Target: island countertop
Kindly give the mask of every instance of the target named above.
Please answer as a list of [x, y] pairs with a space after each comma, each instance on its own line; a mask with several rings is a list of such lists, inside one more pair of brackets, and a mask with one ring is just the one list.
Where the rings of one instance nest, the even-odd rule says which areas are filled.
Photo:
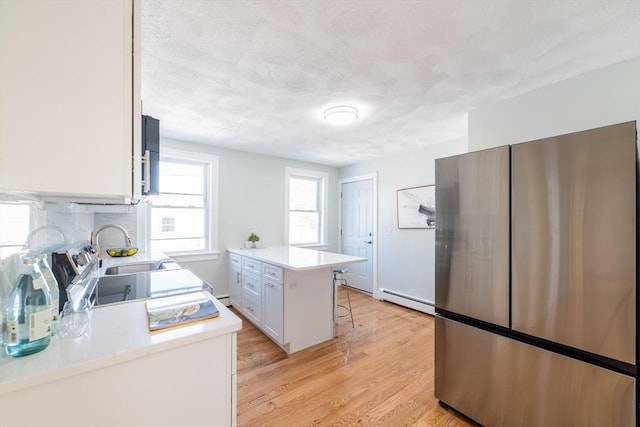
[[220, 312], [220, 317], [209, 320], [153, 333], [149, 333], [147, 326], [145, 300], [140, 300], [92, 309], [91, 317], [91, 330], [89, 335], [74, 339], [66, 339], [56, 335], [46, 349], [37, 354], [15, 359], [6, 356], [0, 360], [0, 400], [4, 394], [110, 366], [214, 337], [234, 332], [241, 329], [242, 322], [239, 318], [218, 301], [213, 299]]
[[243, 248], [231, 248], [227, 249], [229, 252], [252, 258], [261, 261], [287, 269], [295, 271], [301, 271], [354, 263], [362, 262], [367, 260], [367, 258], [297, 247], [291, 246], [274, 246], [268, 247], [251, 249]]

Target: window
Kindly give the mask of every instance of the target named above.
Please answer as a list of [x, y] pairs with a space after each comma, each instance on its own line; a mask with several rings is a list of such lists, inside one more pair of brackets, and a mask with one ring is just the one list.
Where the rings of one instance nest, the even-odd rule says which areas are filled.
[[175, 232], [175, 217], [162, 217], [161, 219], [161, 223], [162, 233], [171, 232]]
[[290, 168], [286, 168], [286, 190], [287, 210], [285, 233], [286, 231], [285, 241], [292, 245], [307, 246], [316, 246], [326, 244], [326, 224], [327, 188], [328, 174], [321, 172]]
[[0, 203], [0, 259], [8, 258], [6, 257], [21, 250], [29, 233], [30, 219], [30, 205], [22, 203]]
[[217, 157], [163, 149], [159, 166], [159, 195], [150, 197], [150, 250], [179, 255], [210, 253], [217, 249], [217, 235], [215, 210], [217, 209]]

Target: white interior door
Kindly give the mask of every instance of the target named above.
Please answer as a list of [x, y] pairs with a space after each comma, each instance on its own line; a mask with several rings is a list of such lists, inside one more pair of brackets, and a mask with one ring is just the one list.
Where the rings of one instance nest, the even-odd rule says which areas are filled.
[[368, 261], [349, 265], [346, 277], [348, 285], [369, 293], [373, 293], [373, 282], [374, 228], [374, 206], [373, 179], [366, 179], [358, 181], [341, 183], [341, 250], [343, 254], [366, 257]]

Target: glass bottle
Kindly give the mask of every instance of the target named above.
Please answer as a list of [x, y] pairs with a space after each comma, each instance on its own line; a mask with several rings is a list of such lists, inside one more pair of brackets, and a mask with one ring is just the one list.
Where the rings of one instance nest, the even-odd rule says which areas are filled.
[[5, 300], [4, 289], [2, 281], [0, 279], [0, 359], [2, 359], [5, 355], [4, 343], [5, 339], [5, 321], [4, 323]]
[[19, 276], [7, 300], [5, 321], [6, 333], [5, 340], [6, 352], [9, 356], [16, 357], [24, 356], [41, 351], [49, 345], [50, 339], [51, 299], [50, 292], [47, 284], [43, 278], [36, 259], [32, 257], [25, 257]]
[[59, 291], [58, 284], [47, 261], [45, 253], [37, 256], [38, 262], [38, 266], [40, 269], [43, 277], [49, 288], [51, 296], [51, 333], [52, 337], [56, 333], [59, 319]]

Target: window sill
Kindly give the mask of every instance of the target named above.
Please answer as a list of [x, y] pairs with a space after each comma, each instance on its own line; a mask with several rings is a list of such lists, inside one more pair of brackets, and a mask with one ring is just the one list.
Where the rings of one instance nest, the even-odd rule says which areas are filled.
[[189, 253], [175, 253], [167, 252], [166, 254], [178, 263], [183, 262], [191, 262], [202, 261], [217, 260], [219, 257], [219, 252], [211, 252]]

